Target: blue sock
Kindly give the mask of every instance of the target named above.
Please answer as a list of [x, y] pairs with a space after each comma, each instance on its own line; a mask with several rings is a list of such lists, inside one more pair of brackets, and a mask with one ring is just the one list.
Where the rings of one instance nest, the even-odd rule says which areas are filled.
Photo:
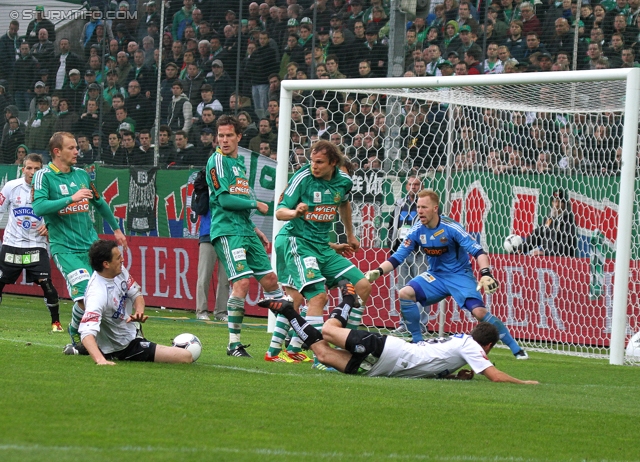
[[423, 340], [420, 324], [420, 312], [417, 303], [411, 300], [406, 300], [400, 299], [400, 305], [401, 311], [408, 330], [412, 333], [412, 342], [418, 342]]
[[483, 319], [479, 320], [483, 322], [488, 322], [494, 325], [498, 329], [499, 335], [500, 340], [506, 345], [507, 345], [514, 354], [521, 350], [521, 348], [516, 342], [510, 334], [507, 329], [501, 321], [490, 313], [488, 311], [486, 315]]

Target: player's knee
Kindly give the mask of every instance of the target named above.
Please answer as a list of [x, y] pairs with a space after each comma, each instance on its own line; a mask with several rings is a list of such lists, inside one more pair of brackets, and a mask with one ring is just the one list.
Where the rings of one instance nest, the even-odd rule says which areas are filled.
[[415, 292], [413, 288], [409, 286], [404, 286], [406, 287], [401, 288], [398, 294], [400, 299], [416, 301], [416, 296]]
[[40, 285], [43, 291], [46, 301], [47, 305], [56, 305], [59, 301], [59, 297], [57, 291], [53, 285], [51, 279], [45, 279], [47, 280], [38, 281], [38, 285]]
[[288, 290], [287, 291], [287, 295], [291, 297], [293, 301], [295, 309], [296, 308], [297, 309], [302, 305], [304, 304], [304, 298], [301, 293], [295, 290], [290, 289]]
[[248, 292], [250, 284], [249, 278], [241, 278], [243, 279], [234, 280], [232, 287], [232, 296], [241, 298], [245, 298]]
[[272, 292], [278, 289], [278, 280], [276, 274], [272, 272], [270, 272], [260, 279], [260, 283], [265, 290], [269, 292]]

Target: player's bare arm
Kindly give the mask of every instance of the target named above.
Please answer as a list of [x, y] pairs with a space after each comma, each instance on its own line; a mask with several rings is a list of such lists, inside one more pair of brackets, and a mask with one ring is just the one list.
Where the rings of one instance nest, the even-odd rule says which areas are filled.
[[338, 243], [329, 243], [329, 246], [337, 253], [342, 256], [346, 258], [351, 258], [354, 254], [353, 248], [352, 248], [351, 244], [345, 243], [340, 244]]
[[515, 378], [498, 369], [494, 366], [490, 366], [481, 373], [492, 382], [503, 382], [519, 384], [535, 385], [539, 383], [538, 381], [530, 381], [532, 380], [525, 381]]
[[268, 204], [258, 201], [256, 203], [258, 212], [264, 215], [266, 215], [268, 212], [268, 208], [269, 208]]
[[253, 229], [256, 233], [256, 234], [262, 243], [265, 248], [266, 249], [267, 249], [269, 245], [269, 241], [265, 234], [258, 228], [257, 227]]
[[81, 188], [75, 193], [71, 196], [73, 202], [79, 202], [85, 199], [92, 199], [93, 197], [93, 193], [90, 189], [86, 188]]
[[127, 323], [132, 322], [137, 322], [144, 323], [148, 318], [148, 316], [144, 314], [145, 306], [144, 298], [141, 294], [140, 296], [136, 297], [133, 303], [133, 309], [134, 311], [130, 317], [126, 321]]
[[299, 203], [295, 209], [290, 209], [285, 207], [279, 208], [276, 212], [276, 218], [281, 221], [288, 221], [292, 220], [296, 218], [303, 218], [308, 211], [308, 205], [304, 203]]
[[87, 350], [89, 354], [94, 361], [98, 365], [116, 365], [114, 362], [106, 360], [98, 346], [94, 335], [86, 335], [82, 340], [82, 344]]

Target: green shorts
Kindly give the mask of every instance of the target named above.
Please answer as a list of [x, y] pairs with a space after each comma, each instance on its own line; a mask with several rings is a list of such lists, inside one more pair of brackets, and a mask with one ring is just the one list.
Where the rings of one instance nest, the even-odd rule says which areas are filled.
[[[331, 288], [335, 287], [340, 280], [347, 279], [354, 285], [364, 277], [363, 273], [350, 261], [337, 253], [327, 244], [315, 243], [295, 236], [277, 235], [275, 241], [275, 247], [277, 258], [277, 269], [279, 281], [285, 286], [292, 287], [302, 293], [306, 286], [317, 286], [321, 283]], [[308, 299], [316, 293], [305, 295]]]
[[262, 243], [255, 234], [254, 236], [221, 236], [213, 240], [212, 243], [218, 257], [219, 261], [224, 267], [229, 280], [232, 281], [254, 276], [258, 281], [267, 274], [273, 272], [270, 259], [267, 254]]
[[89, 280], [93, 272], [89, 263], [88, 253], [61, 253], [53, 255], [54, 262], [66, 281], [69, 294], [73, 301], [83, 300], [85, 291]]

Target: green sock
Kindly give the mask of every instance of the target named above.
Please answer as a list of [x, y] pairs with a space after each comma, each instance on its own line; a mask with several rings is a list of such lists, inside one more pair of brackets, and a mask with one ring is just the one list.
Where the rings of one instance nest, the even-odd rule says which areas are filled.
[[362, 318], [364, 311], [364, 307], [360, 307], [356, 308], [352, 307], [348, 318], [346, 328], [353, 330], [357, 330], [361, 323]]
[[232, 349], [240, 345], [241, 345], [240, 336], [245, 309], [244, 311], [244, 299], [238, 297], [230, 296], [227, 307], [228, 313], [229, 346]]
[[282, 350], [282, 344], [283, 344], [290, 326], [289, 321], [285, 317], [280, 314], [277, 314], [275, 328], [273, 333], [268, 351], [269, 356], [277, 356]]

